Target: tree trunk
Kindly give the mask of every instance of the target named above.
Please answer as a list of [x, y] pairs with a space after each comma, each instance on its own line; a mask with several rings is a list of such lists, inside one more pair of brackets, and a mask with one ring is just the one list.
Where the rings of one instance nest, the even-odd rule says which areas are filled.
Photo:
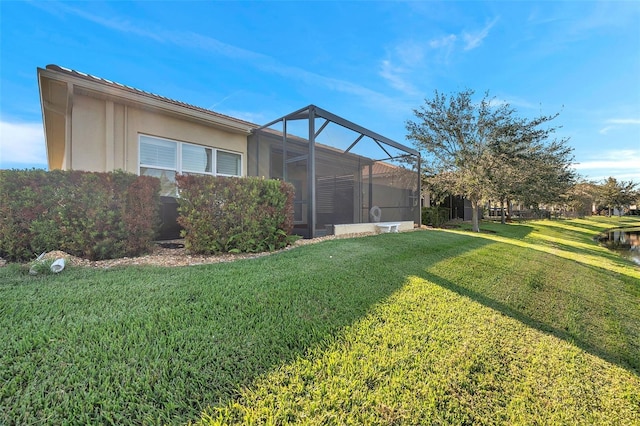
[[478, 200], [473, 199], [469, 201], [471, 201], [472, 211], [472, 231], [475, 232], [480, 232], [479, 226], [479, 222], [478, 205], [479, 205]]
[[505, 200], [501, 200], [501, 222], [502, 224], [506, 224], [506, 219], [505, 208], [504, 203], [505, 205]]

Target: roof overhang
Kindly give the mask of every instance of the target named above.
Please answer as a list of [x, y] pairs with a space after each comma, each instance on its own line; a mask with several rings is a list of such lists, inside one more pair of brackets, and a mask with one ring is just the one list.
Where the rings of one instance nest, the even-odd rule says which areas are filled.
[[174, 100], [107, 80], [54, 65], [48, 65], [45, 69], [37, 68], [40, 91], [41, 105], [43, 110], [48, 109], [55, 111], [56, 106], [48, 100], [42, 90], [42, 82], [46, 79], [67, 84], [70, 88], [71, 92], [99, 98], [112, 100], [116, 102], [178, 117], [182, 119], [222, 129], [233, 133], [248, 134], [258, 125]]

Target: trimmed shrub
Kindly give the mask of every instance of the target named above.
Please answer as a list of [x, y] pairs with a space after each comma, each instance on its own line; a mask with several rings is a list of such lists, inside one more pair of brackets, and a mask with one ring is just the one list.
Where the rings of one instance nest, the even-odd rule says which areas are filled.
[[182, 234], [185, 239], [185, 246], [190, 252], [204, 254], [273, 251], [284, 247], [289, 243], [288, 235], [293, 227], [293, 208], [294, 190], [292, 185], [281, 181], [249, 177], [245, 178], [202, 176], [193, 175], [177, 175], [177, 182], [180, 194], [178, 223], [184, 228]]
[[445, 207], [435, 206], [431, 207], [422, 207], [422, 224], [426, 225], [430, 225], [434, 227], [442, 227], [444, 223], [448, 222], [450, 215], [450, 209]]
[[35, 170], [0, 170], [0, 257], [20, 261], [31, 259], [44, 251], [61, 250], [75, 256], [97, 260], [139, 255], [150, 250], [158, 224], [158, 196], [160, 184], [158, 179], [121, 172], [103, 173], [55, 170], [50, 172]]

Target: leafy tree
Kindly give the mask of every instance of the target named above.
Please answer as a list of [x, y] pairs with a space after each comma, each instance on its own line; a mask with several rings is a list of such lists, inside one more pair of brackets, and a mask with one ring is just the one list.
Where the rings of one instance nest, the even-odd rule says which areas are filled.
[[449, 191], [463, 196], [470, 200], [472, 207], [472, 216], [473, 230], [479, 232], [478, 208], [482, 199], [487, 194], [487, 184], [485, 179], [486, 159], [489, 151], [488, 143], [495, 133], [495, 129], [507, 123], [514, 111], [507, 105], [492, 107], [487, 93], [478, 105], [472, 101], [473, 91], [468, 89], [449, 98], [436, 91], [433, 99], [425, 99], [425, 105], [413, 110], [418, 122], [407, 121], [408, 139], [413, 140], [417, 148], [425, 151], [431, 159], [430, 170], [440, 176], [439, 183], [444, 184]]
[[618, 209], [622, 214], [622, 208], [631, 204], [636, 201], [638, 197], [638, 193], [636, 190], [637, 184], [632, 181], [618, 181], [612, 177], [608, 177], [600, 187], [599, 196], [600, 203], [608, 209], [608, 215], [611, 216], [613, 209]]
[[594, 206], [599, 194], [600, 188], [595, 182], [581, 181], [571, 186], [565, 195], [565, 203], [567, 207], [581, 217], [589, 215], [593, 212]]
[[472, 226], [474, 231], [479, 232], [478, 208], [482, 199], [497, 198], [503, 202], [515, 197], [529, 201], [543, 202], [564, 192], [573, 178], [569, 165], [571, 149], [565, 145], [566, 140], [546, 142], [556, 127], [541, 128], [540, 126], [556, 118], [558, 114], [551, 116], [541, 116], [531, 120], [516, 117], [514, 108], [507, 104], [496, 104], [487, 92], [479, 103], [473, 101], [474, 90], [468, 89], [448, 97], [436, 91], [433, 99], [425, 99], [425, 105], [413, 111], [418, 121], [407, 121], [408, 139], [432, 161], [426, 169], [434, 176], [428, 179], [440, 188], [444, 187], [450, 192], [466, 197], [472, 204]]
[[572, 148], [565, 145], [566, 140], [555, 140], [547, 144], [541, 143], [533, 145], [533, 152], [529, 157], [527, 162], [523, 165], [526, 169], [528, 178], [527, 183], [520, 188], [519, 199], [527, 205], [551, 204], [560, 201], [575, 182], [576, 175], [571, 165], [573, 159]]
[[[509, 206], [509, 201], [516, 199], [528, 205], [536, 206], [541, 203], [551, 203], [559, 200], [574, 182], [575, 172], [570, 167], [573, 159], [572, 149], [566, 145], [567, 139], [549, 140], [552, 134], [556, 131], [556, 127], [541, 127], [542, 125], [555, 119], [559, 115], [541, 116], [531, 120], [519, 118], [514, 118], [506, 125], [496, 130], [496, 137], [489, 142], [493, 166], [488, 170], [487, 177], [490, 183], [491, 197], [500, 200], [501, 204]], [[506, 221], [503, 208], [502, 222]]]

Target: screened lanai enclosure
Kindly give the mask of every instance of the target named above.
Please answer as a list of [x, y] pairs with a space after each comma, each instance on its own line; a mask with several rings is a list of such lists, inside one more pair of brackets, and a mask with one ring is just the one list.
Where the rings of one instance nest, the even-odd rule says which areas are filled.
[[307, 238], [313, 238], [333, 233], [335, 225], [409, 221], [420, 224], [420, 157], [417, 151], [313, 105], [311, 105], [271, 122], [253, 131], [248, 140], [248, 175], [279, 179], [289, 182], [295, 187], [294, 218], [294, 233]]

